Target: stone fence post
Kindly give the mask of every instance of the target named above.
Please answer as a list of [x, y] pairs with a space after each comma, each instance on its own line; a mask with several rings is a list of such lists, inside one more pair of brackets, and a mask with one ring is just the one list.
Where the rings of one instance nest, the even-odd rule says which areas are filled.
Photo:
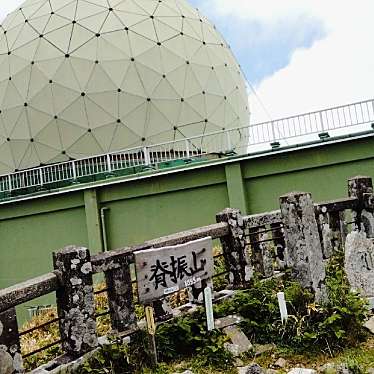
[[314, 205], [311, 194], [302, 192], [294, 192], [280, 197], [280, 204], [284, 225], [284, 230], [287, 249], [287, 264], [292, 270], [293, 275], [298, 282], [304, 287], [309, 289], [314, 292], [317, 301], [322, 301], [325, 297], [324, 285], [325, 275], [325, 269], [319, 233], [315, 215]]
[[371, 177], [363, 176], [356, 176], [348, 180], [348, 191], [349, 197], [356, 197], [358, 200], [358, 210], [353, 212], [353, 219], [356, 220], [356, 229], [364, 229], [368, 238], [374, 238], [374, 204], [373, 183]]
[[0, 314], [0, 374], [15, 373], [24, 373], [21, 354], [20, 353], [20, 345], [18, 327], [15, 307], [1, 313]]
[[248, 253], [248, 248], [245, 237], [244, 222], [241, 213], [238, 209], [234, 209], [228, 208], [216, 215], [216, 219], [218, 223], [223, 222], [227, 222], [230, 230], [230, 235], [226, 237], [221, 238], [221, 242], [223, 250], [226, 266], [230, 273], [229, 276], [230, 282], [235, 289], [244, 288], [248, 285], [249, 280], [252, 275], [252, 269]]
[[118, 332], [123, 332], [133, 327], [136, 323], [136, 319], [133, 301], [133, 296], [132, 283], [129, 264], [129, 256], [119, 259], [119, 266], [117, 269], [111, 270], [105, 273], [107, 287], [108, 289], [108, 300], [111, 318], [112, 329]]
[[56, 292], [58, 313], [60, 319], [59, 324], [63, 351], [69, 356], [74, 358], [82, 355], [90, 351], [98, 346], [98, 341], [96, 333], [96, 325], [93, 284], [92, 269], [89, 250], [81, 247], [69, 246], [62, 250], [53, 254], [54, 269], [58, 271], [62, 287]]

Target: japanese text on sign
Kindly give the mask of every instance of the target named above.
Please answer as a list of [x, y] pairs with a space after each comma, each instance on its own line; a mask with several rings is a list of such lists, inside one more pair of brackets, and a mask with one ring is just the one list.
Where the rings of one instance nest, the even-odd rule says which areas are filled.
[[158, 299], [184, 288], [189, 287], [205, 279], [211, 278], [214, 269], [211, 237], [176, 246], [140, 251], [135, 253], [136, 270], [137, 274], [139, 298], [140, 302], [147, 302]]

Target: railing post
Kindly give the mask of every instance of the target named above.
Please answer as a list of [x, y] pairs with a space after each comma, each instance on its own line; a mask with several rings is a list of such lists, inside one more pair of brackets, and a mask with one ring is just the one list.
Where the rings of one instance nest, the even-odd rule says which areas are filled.
[[320, 111], [319, 114], [321, 125], [321, 129], [323, 133], [325, 130], [325, 128], [323, 118], [322, 111]]
[[96, 326], [94, 296], [93, 285], [92, 268], [89, 250], [81, 247], [69, 246], [58, 252], [53, 253], [54, 269], [58, 271], [62, 285], [56, 293], [58, 313], [60, 319], [59, 324], [63, 350], [69, 357], [79, 357], [97, 347], [98, 343], [96, 332]]
[[129, 257], [124, 257], [119, 260], [118, 269], [111, 270], [105, 273], [107, 288], [109, 306], [111, 318], [112, 329], [118, 332], [123, 332], [133, 327], [136, 323], [136, 318], [134, 309], [132, 283], [131, 278]]
[[40, 167], [39, 172], [40, 186], [42, 187], [44, 185], [42, 168], [41, 169]]
[[0, 373], [24, 373], [22, 358], [20, 351], [20, 345], [18, 327], [15, 307], [0, 313]]
[[227, 142], [227, 150], [228, 152], [232, 151], [232, 145], [231, 141], [230, 130], [226, 130]]
[[367, 176], [356, 176], [348, 180], [348, 191], [349, 197], [356, 197], [358, 200], [358, 206], [357, 210], [353, 212], [353, 218], [356, 222], [355, 229], [364, 230], [369, 238], [374, 238], [374, 204], [373, 185], [372, 178]]
[[77, 178], [76, 166], [75, 161], [73, 161], [71, 162], [72, 166], [72, 170], [73, 178], [75, 181]]
[[149, 152], [147, 147], [144, 147], [143, 149], [144, 159], [145, 165], [148, 166], [150, 165], [150, 161]]
[[229, 278], [230, 282], [234, 288], [245, 288], [248, 284], [253, 272], [248, 253], [248, 248], [245, 237], [244, 226], [244, 221], [241, 215], [240, 210], [228, 208], [216, 215], [217, 223], [224, 222], [228, 223], [230, 230], [230, 235], [226, 237], [221, 238], [221, 242], [223, 250], [226, 266], [230, 273]]
[[107, 170], [109, 173], [112, 172], [111, 157], [110, 153], [109, 155], [108, 153], [106, 157], [107, 163]]
[[13, 191], [12, 190], [12, 182], [11, 175], [8, 175], [8, 178], [9, 192]]
[[185, 140], [186, 153], [186, 157], [189, 158], [190, 156], [190, 152], [189, 141], [187, 140]]
[[271, 125], [272, 137], [272, 142], [273, 144], [276, 140], [275, 132], [274, 121], [271, 121]]
[[311, 194], [302, 192], [294, 192], [280, 197], [280, 205], [283, 218], [286, 245], [287, 247], [287, 264], [292, 270], [294, 278], [299, 281], [302, 287], [307, 288], [314, 292], [317, 301], [325, 300], [326, 294], [324, 285], [325, 275], [325, 270], [322, 250], [313, 201]]

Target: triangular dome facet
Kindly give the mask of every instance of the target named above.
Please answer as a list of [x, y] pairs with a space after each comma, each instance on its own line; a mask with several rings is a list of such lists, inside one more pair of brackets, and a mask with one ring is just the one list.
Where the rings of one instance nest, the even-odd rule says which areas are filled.
[[185, 0], [69, 0], [28, 0], [3, 21], [0, 30], [0, 173], [12, 172], [16, 169], [24, 169], [75, 158], [89, 157], [99, 153], [115, 151], [141, 145], [148, 145], [249, 124], [248, 98], [245, 82], [239, 66], [226, 43], [211, 23]]

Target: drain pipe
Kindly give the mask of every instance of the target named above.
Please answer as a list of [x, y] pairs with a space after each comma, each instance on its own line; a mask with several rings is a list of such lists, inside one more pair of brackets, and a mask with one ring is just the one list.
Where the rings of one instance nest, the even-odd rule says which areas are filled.
[[108, 250], [108, 244], [106, 228], [105, 212], [110, 210], [109, 209], [108, 207], [104, 207], [100, 209], [101, 225], [102, 229], [103, 247], [103, 252], [107, 252]]

